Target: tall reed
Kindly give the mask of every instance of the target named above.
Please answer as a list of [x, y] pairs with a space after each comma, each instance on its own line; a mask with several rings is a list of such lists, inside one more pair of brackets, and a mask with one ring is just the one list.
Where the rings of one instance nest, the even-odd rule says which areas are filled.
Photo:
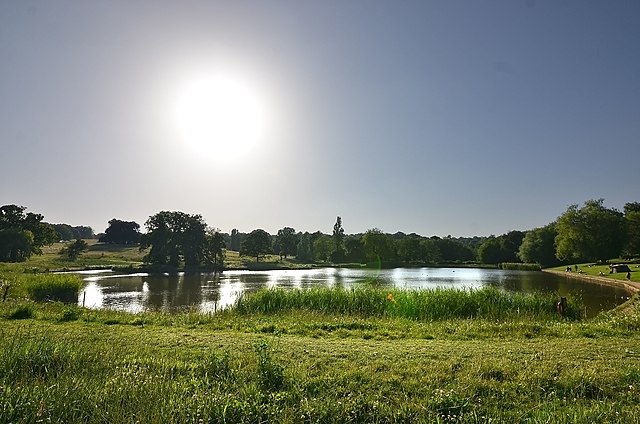
[[71, 274], [40, 274], [34, 275], [24, 274], [19, 277], [20, 282], [23, 286], [28, 295], [32, 300], [39, 301], [60, 301], [70, 303], [76, 302], [78, 298], [78, 294], [84, 283], [80, 276]]
[[[507, 292], [495, 288], [467, 289], [441, 288], [418, 291], [369, 287], [360, 287], [352, 289], [326, 288], [298, 289], [294, 290], [274, 289], [266, 289], [244, 295], [238, 299], [233, 308], [237, 312], [242, 314], [257, 313], [271, 314], [297, 310], [303, 310], [331, 314], [349, 314], [365, 316], [387, 316], [429, 321], [459, 318], [472, 318], [501, 319], [509, 317], [534, 317], [547, 318], [557, 316], [556, 309], [557, 296], [553, 294], [535, 293], [528, 294]], [[571, 319], [580, 319], [582, 307], [576, 299], [570, 299], [568, 311], [565, 316]]]

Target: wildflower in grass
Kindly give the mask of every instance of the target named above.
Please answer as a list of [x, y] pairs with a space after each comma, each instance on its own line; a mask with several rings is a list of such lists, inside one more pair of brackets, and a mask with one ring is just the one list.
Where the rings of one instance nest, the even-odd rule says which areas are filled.
[[393, 293], [390, 292], [387, 296], [387, 298], [386, 296], [387, 301], [391, 302], [395, 304], [396, 302], [395, 298], [394, 297]]

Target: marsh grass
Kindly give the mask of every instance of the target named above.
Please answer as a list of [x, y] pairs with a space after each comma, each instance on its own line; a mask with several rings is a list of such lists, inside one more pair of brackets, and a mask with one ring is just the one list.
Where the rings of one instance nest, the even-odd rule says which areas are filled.
[[69, 303], [75, 303], [78, 298], [78, 294], [84, 283], [81, 277], [77, 275], [67, 274], [35, 274], [37, 275], [23, 274], [20, 282], [31, 299], [37, 301], [59, 301]]
[[[441, 288], [417, 291], [411, 290], [387, 289], [369, 286], [365, 286], [351, 289], [333, 288], [318, 288], [293, 290], [275, 289], [266, 289], [244, 295], [238, 299], [234, 306], [234, 310], [241, 314], [261, 313], [266, 314], [274, 314], [297, 310], [312, 311], [327, 314], [343, 314], [365, 316], [383, 316], [425, 321], [455, 319], [502, 319], [510, 317], [535, 317], [549, 319], [557, 319], [556, 305], [557, 295], [538, 293], [529, 294], [505, 292], [496, 288], [466, 289]], [[566, 317], [573, 320], [580, 319], [582, 307], [576, 299], [571, 299]]]
[[540, 265], [535, 263], [509, 263], [505, 262], [500, 264], [500, 268], [504, 270], [511, 270], [532, 271], [540, 271], [541, 269]]

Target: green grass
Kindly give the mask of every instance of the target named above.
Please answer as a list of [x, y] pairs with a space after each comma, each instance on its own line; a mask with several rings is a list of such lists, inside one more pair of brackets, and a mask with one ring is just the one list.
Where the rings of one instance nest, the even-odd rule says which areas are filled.
[[[636, 422], [640, 409], [640, 373], [637, 366], [640, 350], [638, 310], [606, 314], [593, 321], [533, 320], [518, 316], [506, 320], [464, 319], [422, 322], [401, 318], [330, 314], [301, 311], [272, 315], [227, 313], [216, 315], [171, 316], [157, 313], [129, 314], [78, 309], [78, 320], [61, 322], [66, 306], [59, 304], [33, 304], [36, 318], [24, 321], [0, 320], [0, 422], [85, 422], [90, 423], [151, 422], [327, 422], [331, 423], [414, 422]], [[0, 304], [0, 311], [16, 306]]]
[[540, 265], [535, 263], [505, 263], [500, 263], [500, 268], [504, 270], [512, 270], [533, 271], [540, 271], [541, 269]]
[[[236, 310], [240, 313], [256, 313], [271, 314], [300, 310], [331, 314], [342, 314], [357, 315], [365, 317], [378, 316], [398, 317], [422, 321], [468, 318], [502, 319], [515, 316], [543, 317], [553, 320], [557, 315], [556, 308], [557, 296], [550, 294], [541, 294], [506, 293], [495, 288], [488, 287], [476, 290], [441, 288], [430, 290], [404, 290], [361, 287], [350, 289], [320, 287], [300, 290], [266, 289], [241, 297], [236, 303]], [[583, 308], [578, 304], [570, 302], [567, 317], [578, 319]]]
[[[591, 263], [582, 263], [578, 265], [578, 272], [575, 271], [574, 263], [573, 265], [572, 263], [571, 272], [566, 274], [573, 274], [578, 273], [590, 276], [601, 276], [617, 280], [626, 280], [626, 273], [617, 273], [609, 274], [610, 269], [608, 264], [603, 265]], [[640, 283], [640, 264], [629, 264], [629, 268], [631, 269], [631, 281]], [[567, 266], [558, 266], [560, 267], [550, 268], [550, 269], [555, 271], [564, 272]]]

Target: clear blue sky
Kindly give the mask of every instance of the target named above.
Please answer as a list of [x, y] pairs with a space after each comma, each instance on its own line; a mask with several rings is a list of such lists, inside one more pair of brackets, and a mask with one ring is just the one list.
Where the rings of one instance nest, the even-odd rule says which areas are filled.
[[[514, 229], [526, 230], [550, 223], [571, 204], [603, 197], [607, 206], [621, 209], [626, 201], [640, 201], [640, 1], [624, 1], [337, 1], [0, 1], [0, 204], [15, 203], [44, 214], [47, 222], [92, 226], [97, 233], [105, 229], [110, 218], [143, 221], [161, 209], [202, 214], [208, 223], [225, 231], [263, 228], [272, 233], [287, 225], [297, 230], [330, 232], [338, 214], [348, 234], [378, 227], [384, 231], [461, 236], [501, 234]], [[242, 83], [260, 100], [267, 122], [258, 142], [248, 151], [227, 159], [220, 140], [195, 148], [176, 133], [171, 115], [182, 88], [197, 76], [224, 72]], [[243, 125], [255, 125], [252, 117], [244, 117]]]

